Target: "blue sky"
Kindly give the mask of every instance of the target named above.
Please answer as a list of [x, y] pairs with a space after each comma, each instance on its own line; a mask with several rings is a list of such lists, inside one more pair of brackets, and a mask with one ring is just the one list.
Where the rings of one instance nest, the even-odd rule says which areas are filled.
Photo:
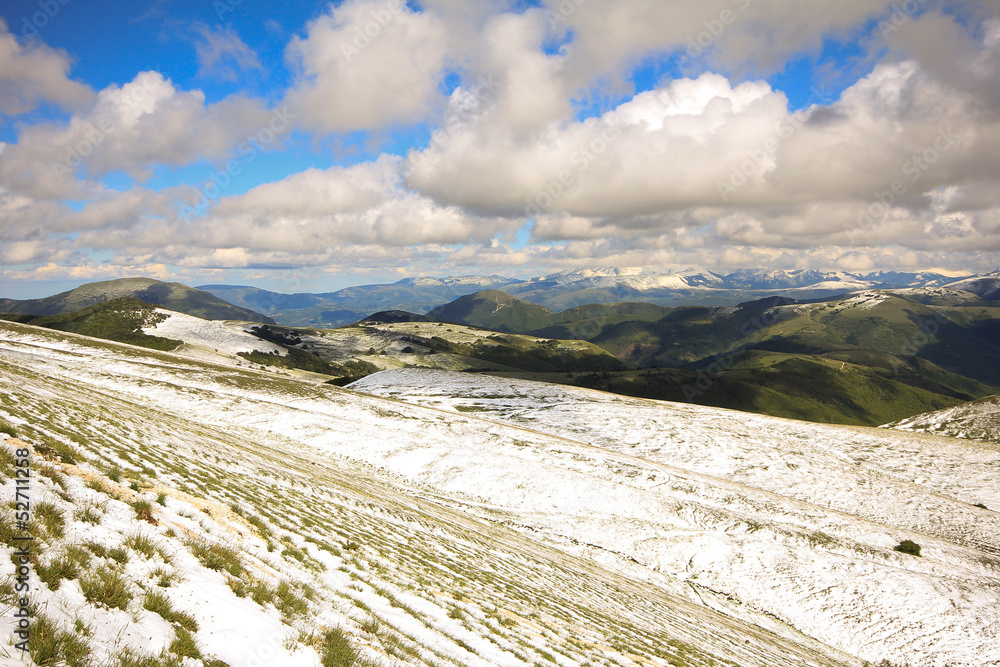
[[774, 267], [853, 271], [929, 269], [989, 271], [1000, 262], [996, 108], [1000, 31], [994, 3], [860, 0], [799, 4], [767, 0], [719, 0], [666, 3], [649, 0], [549, 0], [536, 2], [363, 0], [275, 3], [241, 0], [84, 3], [80, 0], [9, 0], [1, 6], [0, 95], [0, 283], [4, 296], [35, 296], [91, 280], [137, 275], [189, 282], [253, 284], [282, 291], [318, 290], [425, 274], [531, 275], [585, 267], [626, 266], [658, 271]]

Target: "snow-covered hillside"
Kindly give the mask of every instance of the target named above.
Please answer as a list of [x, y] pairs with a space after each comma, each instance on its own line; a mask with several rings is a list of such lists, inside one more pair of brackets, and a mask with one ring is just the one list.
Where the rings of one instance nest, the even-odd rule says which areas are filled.
[[1000, 396], [992, 396], [942, 410], [918, 415], [885, 425], [884, 427], [900, 430], [931, 433], [969, 439], [973, 439], [1000, 443]]
[[143, 329], [146, 334], [182, 341], [185, 349], [176, 351], [193, 356], [203, 356], [215, 360], [227, 359], [241, 352], [250, 352], [257, 350], [268, 353], [275, 352], [281, 354], [285, 352], [281, 347], [244, 331], [251, 325], [245, 322], [208, 320], [159, 308], [155, 311], [166, 316], [163, 321]]
[[[349, 390], [8, 323], [0, 323], [0, 414], [21, 441], [34, 443], [39, 495], [53, 505], [35, 520], [62, 516], [63, 534], [45, 533], [37, 546], [43, 571], [93, 533], [108, 551], [91, 565], [124, 578], [133, 595], [121, 610], [87, 598], [84, 576], [55, 578], [55, 591], [31, 574], [38, 613], [93, 648], [94, 665], [128, 647], [147, 654], [173, 650], [186, 621], [146, 602], [155, 591], [194, 621], [188, 637], [199, 646], [203, 664], [243, 665], [271, 650], [260, 664], [319, 665], [336, 628], [371, 664], [484, 665], [851, 665], [888, 660], [897, 665], [1000, 665], [1000, 514], [973, 505], [999, 506], [1000, 448], [988, 444], [882, 430], [831, 427], [459, 373], [399, 369], [370, 376]], [[905, 539], [922, 546], [920, 558], [892, 550]], [[136, 531], [155, 542], [151, 556], [137, 550]], [[75, 465], [58, 459], [68, 446], [77, 449]], [[0, 558], [0, 578], [13, 572], [9, 558]], [[14, 621], [9, 609], [0, 620], [3, 635]], [[137, 521], [145, 500], [154, 522]], [[157, 578], [174, 574], [177, 581], [162, 588]], [[222, 560], [207, 557], [213, 544], [222, 550]], [[9, 478], [2, 490], [10, 500], [15, 482]], [[3, 435], [6, 452], [20, 445]], [[126, 562], [109, 557], [120, 546]], [[113, 631], [85, 632], [87, 624]]]

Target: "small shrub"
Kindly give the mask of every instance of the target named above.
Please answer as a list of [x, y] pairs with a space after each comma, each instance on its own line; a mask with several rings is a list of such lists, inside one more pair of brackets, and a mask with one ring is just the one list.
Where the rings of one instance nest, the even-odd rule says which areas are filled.
[[107, 474], [108, 478], [112, 480], [112, 481], [119, 484], [122, 476], [122, 471], [118, 468], [112, 468]]
[[898, 552], [920, 557], [921, 553], [921, 546], [911, 540], [904, 540], [893, 549]]
[[246, 598], [250, 591], [244, 581], [234, 577], [227, 578], [227, 583], [235, 595], [240, 598]]
[[161, 492], [157, 494], [157, 497], [156, 502], [162, 506], [165, 506], [167, 497], [165, 493]]
[[57, 461], [69, 464], [76, 464], [80, 459], [84, 458], [78, 450], [67, 444], [50, 437], [45, 437], [42, 442], [34, 446], [35, 452], [43, 458], [49, 461]]
[[164, 652], [159, 657], [147, 654], [140, 654], [135, 652], [130, 649], [124, 649], [121, 653], [114, 657], [117, 663], [112, 663], [114, 667], [181, 667], [180, 659], [173, 655]]
[[175, 573], [168, 571], [161, 567], [154, 570], [150, 575], [154, 579], [156, 580], [156, 585], [162, 588], [167, 588], [180, 579]]
[[288, 557], [293, 558], [301, 563], [305, 563], [306, 554], [302, 551], [292, 546], [287, 546], [282, 552], [282, 556], [288, 558]]
[[15, 470], [16, 459], [14, 456], [6, 447], [0, 446], [0, 474], [8, 477], [13, 476]]
[[99, 524], [101, 520], [101, 514], [94, 505], [86, 505], [74, 511], [74, 518], [79, 521], [81, 521], [95, 525]]
[[86, 549], [95, 556], [102, 558], [107, 555], [107, 548], [102, 544], [91, 541], [83, 543], [82, 547]]
[[80, 586], [86, 599], [93, 604], [125, 610], [133, 595], [130, 585], [119, 572], [106, 567], [102, 568], [90, 575], [83, 577], [80, 581]]
[[173, 609], [167, 597], [159, 592], [154, 591], [146, 595], [143, 604], [143, 608], [157, 614], [170, 623], [175, 624], [191, 632], [198, 632], [198, 625], [195, 619], [190, 615], [180, 611]]
[[287, 618], [292, 618], [305, 615], [309, 609], [308, 603], [295, 589], [286, 582], [282, 581], [278, 585], [274, 592], [274, 598], [273, 603], [278, 610]]

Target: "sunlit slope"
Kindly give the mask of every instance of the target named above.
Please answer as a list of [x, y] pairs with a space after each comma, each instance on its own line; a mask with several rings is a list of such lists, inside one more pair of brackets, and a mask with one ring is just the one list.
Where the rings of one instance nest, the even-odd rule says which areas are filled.
[[[404, 370], [376, 374], [351, 386], [356, 389], [560, 435], [599, 447], [604, 452], [634, 456], [630, 466], [616, 458], [617, 471], [676, 503], [671, 510], [654, 517], [644, 497], [620, 498], [623, 507], [617, 517], [594, 517], [584, 499], [556, 484], [551, 514], [531, 513], [534, 526], [629, 555], [648, 567], [695, 585], [729, 594], [831, 644], [871, 660], [879, 655], [911, 664], [996, 664], [1000, 657], [990, 638], [997, 628], [997, 616], [980, 605], [998, 595], [1000, 514], [975, 506], [1000, 507], [996, 480], [1000, 471], [1000, 448], [992, 445], [860, 428], [825, 426], [687, 405], [637, 400], [577, 389], [513, 380]], [[891, 549], [907, 538], [923, 545], [923, 557], [904, 556]], [[975, 634], [982, 655], [950, 653]]]
[[[142, 606], [156, 585], [148, 577], [153, 565], [174, 569], [180, 581], [164, 590], [174, 607], [190, 615], [199, 627], [192, 635], [206, 661], [212, 655], [231, 665], [248, 664], [267, 640], [273, 665], [318, 664], [324, 633], [338, 626], [371, 664], [482, 665], [838, 665], [858, 662], [737, 601], [640, 566], [616, 550], [546, 533], [546, 524], [558, 516], [592, 526], [619, 521], [662, 532], [662, 518], [675, 513], [676, 475], [661, 466], [524, 429], [237, 368], [216, 366], [177, 356], [12, 324], [0, 324], [0, 413], [23, 442], [35, 443], [34, 465], [50, 471], [38, 492], [48, 497], [65, 524], [63, 535], [41, 534], [39, 561], [47, 567], [77, 539], [94, 531], [86, 515], [87, 503], [98, 503], [98, 524], [108, 544], [123, 543], [139, 528], [125, 519], [142, 499], [150, 504], [153, 524], [140, 523], [171, 561], [125, 549], [130, 558], [121, 568], [135, 597], [122, 610], [84, 601], [77, 579], [55, 579], [55, 591], [34, 579], [36, 602], [66, 633], [73, 633], [75, 617], [99, 627], [113, 622], [119, 633], [79, 634], [99, 665], [130, 648], [148, 655], [171, 649], [177, 630]], [[232, 570], [197, 555], [214, 543], [234, 555], [240, 566]], [[255, 600], [260, 585], [278, 591], [283, 581], [304, 606], [286, 605], [272, 595]], [[620, 541], [612, 530], [593, 535], [594, 542]], [[59, 457], [69, 444], [77, 450], [74, 466]], [[117, 568], [109, 556], [94, 556], [105, 570]], [[692, 509], [701, 503], [689, 488]], [[255, 640], [253, 628], [270, 629]]]
[[[997, 506], [997, 447], [894, 432], [819, 426], [715, 410], [627, 399], [587, 391], [450, 373], [405, 370], [373, 375], [357, 388], [396, 395], [394, 400], [17, 325], [2, 325], [3, 416], [31, 439], [74, 436], [100, 473], [119, 468], [143, 490], [144, 480], [230, 505], [273, 524], [272, 552], [233, 536], [247, 564], [264, 557], [270, 585], [290, 576], [318, 591], [309, 614], [289, 620], [304, 633], [338, 625], [388, 657], [390, 649], [362, 626], [372, 613], [346, 599], [360, 591], [376, 617], [429, 651], [446, 646], [458, 664], [545, 664], [544, 652], [563, 664], [660, 664], [654, 658], [683, 650], [686, 663], [754, 665], [852, 664], [852, 659], [942, 666], [997, 664], [1000, 599], [1000, 516], [973, 505]], [[509, 609], [517, 616], [500, 646], [491, 619]], [[280, 539], [316, 561], [332, 556], [323, 570], [306, 567]], [[905, 539], [921, 545], [921, 558], [892, 550]], [[194, 638], [212, 647], [208, 618]], [[403, 653], [402, 662], [435, 664]]]
[[946, 409], [918, 415], [885, 425], [889, 428], [988, 441], [1000, 443], [1000, 395], [995, 395]]

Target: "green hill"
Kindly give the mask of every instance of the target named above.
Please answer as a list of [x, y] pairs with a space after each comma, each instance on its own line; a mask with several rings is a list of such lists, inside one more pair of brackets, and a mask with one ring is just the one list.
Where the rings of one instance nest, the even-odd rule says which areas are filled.
[[164, 321], [167, 316], [161, 313], [157, 313], [154, 307], [134, 298], [126, 297], [93, 305], [71, 313], [44, 316], [22, 315], [8, 315], [3, 318], [27, 324], [140, 346], [158, 350], [172, 350], [180, 345], [182, 341], [144, 334], [142, 329]]
[[86, 284], [72, 290], [41, 299], [24, 300], [0, 299], [0, 313], [41, 316], [72, 313], [96, 304], [128, 297], [170, 310], [210, 320], [238, 320], [254, 322], [273, 323], [272, 319], [255, 311], [233, 305], [207, 292], [195, 289], [179, 283], [168, 283], [146, 278], [127, 278]]
[[923, 360], [915, 359], [891, 369], [849, 363], [822, 357], [747, 350], [738, 357], [698, 369], [655, 368], [615, 373], [594, 373], [577, 376], [571, 383], [626, 395], [693, 403], [818, 422], [864, 425], [877, 425], [923, 412], [959, 405], [970, 397], [992, 393], [994, 388], [942, 370]]
[[543, 328], [554, 323], [555, 313], [544, 307], [531, 303], [497, 290], [486, 290], [469, 295], [463, 296], [449, 303], [429, 311], [426, 316], [438, 321], [455, 323], [503, 332], [525, 332]]

